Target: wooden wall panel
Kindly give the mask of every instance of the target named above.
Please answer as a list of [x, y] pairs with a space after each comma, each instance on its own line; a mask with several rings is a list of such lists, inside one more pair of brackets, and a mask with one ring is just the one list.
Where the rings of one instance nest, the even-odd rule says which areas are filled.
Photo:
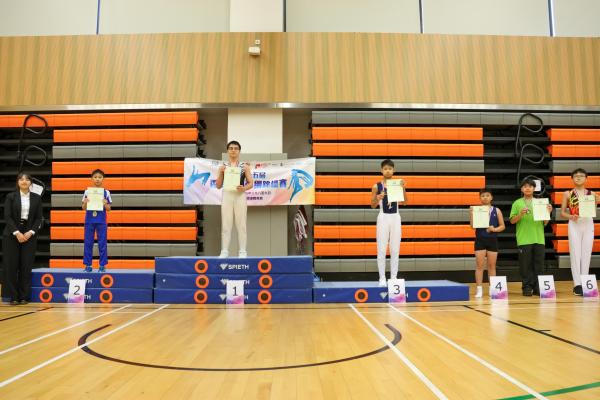
[[[356, 33], [196, 33], [192, 34], [164, 34], [36, 37], [0, 37], [0, 108], [63, 105], [187, 103], [250, 103], [289, 102], [300, 103], [392, 103], [485, 104], [600, 106], [600, 39], [499, 36]], [[247, 49], [256, 37], [262, 40], [263, 54], [259, 57], [248, 56]]]

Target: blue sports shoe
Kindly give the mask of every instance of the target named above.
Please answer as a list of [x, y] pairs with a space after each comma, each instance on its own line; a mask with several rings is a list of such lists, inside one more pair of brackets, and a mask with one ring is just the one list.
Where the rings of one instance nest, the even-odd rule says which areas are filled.
[[85, 266], [84, 270], [82, 271], [87, 272], [92, 272], [92, 266]]
[[104, 266], [99, 266], [98, 272], [102, 273], [105, 272], [106, 272], [106, 267]]

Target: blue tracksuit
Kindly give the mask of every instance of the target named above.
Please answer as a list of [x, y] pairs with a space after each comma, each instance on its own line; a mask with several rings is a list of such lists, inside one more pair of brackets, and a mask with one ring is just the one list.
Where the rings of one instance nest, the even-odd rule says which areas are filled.
[[[84, 253], [83, 264], [86, 266], [91, 266], [92, 262], [94, 239], [96, 233], [99, 253], [100, 258], [99, 263], [100, 266], [105, 266], [108, 264], [107, 245], [107, 232], [106, 211], [92, 211], [86, 210], [84, 229]], [[104, 189], [104, 197], [110, 205], [112, 202], [110, 192], [106, 189]], [[87, 189], [84, 193], [82, 201], [87, 197]]]

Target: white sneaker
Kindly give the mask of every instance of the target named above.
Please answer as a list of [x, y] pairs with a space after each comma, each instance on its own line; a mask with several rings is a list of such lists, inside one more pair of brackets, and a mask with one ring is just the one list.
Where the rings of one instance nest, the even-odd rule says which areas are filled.
[[481, 286], [477, 286], [476, 291], [475, 298], [482, 298], [482, 288]]
[[247, 256], [247, 252], [245, 251], [239, 251], [238, 257], [241, 258], [246, 258]]
[[222, 250], [219, 256], [219, 258], [225, 258], [229, 257], [229, 252], [226, 250]]
[[387, 285], [387, 283], [384, 277], [383, 279], [379, 279], [379, 281], [378, 286], [381, 287], [386, 287]]

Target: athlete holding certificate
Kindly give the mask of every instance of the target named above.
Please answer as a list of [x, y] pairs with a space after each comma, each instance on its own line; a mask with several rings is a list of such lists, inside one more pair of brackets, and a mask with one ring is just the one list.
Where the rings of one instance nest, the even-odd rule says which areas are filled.
[[576, 296], [582, 296], [583, 292], [581, 284], [581, 275], [588, 275], [589, 271], [594, 239], [594, 224], [593, 217], [595, 217], [597, 204], [600, 199], [598, 195], [585, 188], [585, 184], [587, 179], [587, 173], [584, 169], [578, 168], [573, 171], [571, 175], [574, 185], [574, 189], [564, 192], [561, 207], [561, 216], [568, 219], [568, 233], [571, 267], [574, 285], [573, 292]]
[[381, 172], [383, 176], [383, 180], [373, 185], [371, 192], [371, 207], [374, 208], [380, 207], [380, 211], [377, 220], [377, 261], [379, 276], [379, 286], [386, 287], [385, 270], [385, 262], [388, 245], [390, 249], [391, 279], [397, 279], [399, 259], [399, 254], [401, 238], [401, 220], [397, 205], [405, 205], [407, 198], [403, 180], [392, 180], [394, 172], [394, 164], [389, 158], [381, 162]]
[[240, 163], [239, 157], [240, 157], [241, 146], [239, 142], [235, 141], [230, 141], [227, 145], [227, 150], [229, 161], [220, 167], [216, 183], [217, 188], [223, 189], [221, 209], [222, 225], [222, 243], [220, 257], [225, 258], [229, 256], [229, 247], [232, 228], [234, 221], [237, 229], [239, 249], [239, 257], [243, 258], [247, 257], [247, 236], [246, 231], [247, 205], [245, 192], [253, 187], [253, 182], [252, 173], [249, 165], [244, 163]]

